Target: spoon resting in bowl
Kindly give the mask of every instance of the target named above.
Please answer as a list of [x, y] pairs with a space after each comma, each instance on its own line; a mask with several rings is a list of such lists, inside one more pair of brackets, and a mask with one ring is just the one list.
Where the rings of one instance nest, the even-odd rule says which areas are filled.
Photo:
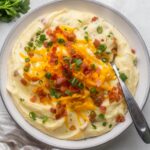
[[143, 114], [142, 113], [134, 98], [123, 81], [122, 81], [120, 77], [119, 72], [116, 65], [115, 66], [114, 62], [115, 61], [111, 62], [111, 65], [118, 79], [122, 89], [123, 94], [125, 98], [126, 104], [127, 102], [128, 109], [132, 118], [134, 124], [138, 133], [144, 142], [148, 144], [149, 142], [150, 144], [150, 130], [148, 125]]

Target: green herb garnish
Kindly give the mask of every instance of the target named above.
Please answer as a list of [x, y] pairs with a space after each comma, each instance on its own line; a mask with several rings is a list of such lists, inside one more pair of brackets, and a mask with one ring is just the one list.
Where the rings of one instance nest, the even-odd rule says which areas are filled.
[[30, 60], [30, 58], [25, 58], [25, 62], [29, 62]]
[[34, 112], [30, 112], [29, 115], [30, 118], [35, 121], [36, 119], [36, 114]]
[[65, 40], [61, 38], [58, 38], [57, 41], [59, 44], [64, 44], [65, 42]]
[[42, 117], [42, 122], [43, 124], [48, 121], [48, 116], [42, 116], [41, 119]]
[[82, 63], [82, 59], [74, 59], [73, 62], [75, 63], [76, 67], [76, 69], [79, 69]]
[[125, 73], [121, 73], [120, 71], [120, 77], [123, 82], [125, 82], [128, 78]]
[[97, 31], [100, 35], [103, 31], [103, 30], [102, 26], [98, 26], [97, 29]]
[[107, 62], [108, 62], [107, 58], [102, 58], [101, 60], [106, 63]]
[[110, 123], [109, 128], [112, 128], [112, 124], [111, 125]]
[[30, 9], [29, 5], [30, 1], [28, 0], [0, 0], [0, 21], [7, 22], [9, 22], [18, 17], [20, 17], [21, 12], [23, 14], [24, 14]]
[[51, 78], [51, 73], [47, 72], [45, 75], [46, 78], [49, 79]]
[[84, 84], [80, 82], [79, 81], [78, 86], [81, 90], [82, 89], [84, 88]]
[[39, 40], [40, 41], [43, 43], [46, 39], [46, 35], [45, 34], [41, 34]]
[[82, 29], [86, 30], [87, 28], [87, 26], [86, 26]]
[[53, 44], [52, 40], [51, 42], [50, 40], [47, 44], [48, 47], [51, 47]]
[[25, 99], [21, 98], [20, 99], [21, 102], [25, 101]]
[[95, 87], [92, 87], [90, 90], [91, 95], [92, 94], [95, 94], [97, 91]]
[[65, 93], [67, 95], [72, 96], [73, 93], [69, 90], [66, 90]]
[[99, 114], [99, 118], [101, 119], [105, 119], [105, 115], [103, 114]]
[[61, 93], [52, 88], [51, 90], [50, 88], [50, 95], [55, 98], [60, 98], [61, 97]]
[[82, 20], [78, 19], [78, 22], [81, 23], [82, 23]]
[[107, 122], [103, 122], [102, 125], [105, 126], [107, 125]]
[[92, 124], [91, 124], [94, 129], [97, 129], [96, 125]]
[[95, 64], [91, 64], [91, 67], [94, 71], [96, 69], [96, 65]]
[[77, 78], [73, 77], [70, 81], [70, 82], [72, 86], [76, 86], [78, 83], [79, 82]]
[[28, 72], [29, 70], [29, 66], [25, 66], [24, 69], [25, 72]]

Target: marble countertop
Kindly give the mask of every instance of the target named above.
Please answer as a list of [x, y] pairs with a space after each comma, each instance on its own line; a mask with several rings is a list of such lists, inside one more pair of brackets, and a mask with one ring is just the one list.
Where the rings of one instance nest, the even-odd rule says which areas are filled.
[[[150, 50], [150, 1], [144, 0], [99, 0], [99, 1], [108, 5], [114, 8], [119, 11], [131, 21], [136, 27], [139, 31], [143, 38], [149, 50]], [[143, 142], [138, 135], [133, 125], [131, 125], [126, 131], [114, 140], [100, 148], [96, 148], [102, 150], [150, 150], [150, 145], [147, 145], [143, 143]], [[1, 48], [7, 35], [12, 28], [16, 23], [17, 22], [5, 23], [1, 23], [0, 21], [0, 50]], [[31, 10], [33, 10], [39, 6], [51, 1], [52, 0], [31, 0]], [[143, 112], [150, 126], [150, 117], [148, 117], [150, 113], [150, 108], [149, 110], [150, 104], [150, 100], [148, 100], [143, 110]], [[1, 99], [0, 100], [0, 111], [6, 111]], [[20, 19], [16, 20], [19, 21], [19, 20]]]

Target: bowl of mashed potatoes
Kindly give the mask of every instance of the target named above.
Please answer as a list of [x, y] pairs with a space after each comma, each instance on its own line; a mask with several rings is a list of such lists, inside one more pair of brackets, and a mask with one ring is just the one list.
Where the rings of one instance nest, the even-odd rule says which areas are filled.
[[[123, 94], [117, 78], [110, 64], [114, 57], [122, 80], [124, 81], [135, 98], [141, 109], [148, 98], [149, 84], [149, 56], [145, 44], [137, 31], [124, 17], [114, 10], [96, 2], [84, 1], [58, 1], [60, 2], [51, 3], [41, 7], [31, 13], [19, 23], [9, 35], [3, 47], [1, 55], [1, 94], [5, 105], [12, 118], [28, 133], [35, 138], [47, 144], [57, 147], [69, 149], [79, 149], [88, 148], [100, 145], [114, 138], [123, 132], [132, 122], [128, 112]], [[83, 5], [86, 5], [83, 10]]]

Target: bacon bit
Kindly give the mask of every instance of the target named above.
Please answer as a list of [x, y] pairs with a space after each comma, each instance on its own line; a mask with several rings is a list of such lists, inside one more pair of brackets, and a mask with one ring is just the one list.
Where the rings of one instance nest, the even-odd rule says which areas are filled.
[[91, 22], [96, 22], [94, 21], [98, 20], [98, 17], [94, 16], [91, 20]]
[[97, 67], [96, 71], [98, 74], [101, 70], [99, 67]]
[[71, 69], [70, 71], [69, 66], [70, 65], [66, 64], [62, 66], [63, 75], [68, 78], [71, 78], [72, 74]]
[[102, 42], [104, 42], [104, 39], [101, 39]]
[[79, 88], [70, 86], [69, 90], [73, 93], [79, 93], [80, 91], [80, 89]]
[[82, 64], [82, 69], [84, 74], [86, 75], [92, 72], [92, 69], [90, 67], [89, 68], [87, 64], [83, 63]]
[[104, 106], [100, 106], [100, 110], [104, 115], [106, 113], [106, 109], [108, 109]]
[[58, 25], [55, 29], [54, 34], [59, 33], [61, 33], [62, 35], [63, 31], [62, 30]]
[[38, 81], [40, 79], [37, 77], [33, 77], [30, 79], [34, 82]]
[[116, 118], [116, 122], [119, 123], [124, 122], [125, 121], [125, 117], [123, 115], [119, 114]]
[[50, 53], [49, 52], [50, 58], [50, 63], [51, 63], [55, 64], [58, 60], [58, 56], [57, 58], [56, 53], [57, 47], [53, 47]]
[[28, 55], [31, 57], [35, 56], [34, 55], [34, 53], [32, 52], [28, 52]]
[[53, 74], [51, 77], [52, 80], [56, 80], [58, 77], [58, 75], [57, 74]]
[[58, 77], [56, 80], [56, 85], [60, 85], [66, 82], [66, 78], [64, 77]]
[[101, 94], [97, 97], [96, 98], [95, 94], [91, 95], [91, 96], [95, 105], [99, 107], [102, 103], [104, 100], [104, 96], [105, 95]]
[[71, 125], [69, 129], [73, 131], [74, 130], [77, 128], [73, 125]]
[[51, 35], [51, 40], [54, 44], [57, 40], [57, 39], [55, 35], [54, 35], [52, 37]]
[[28, 82], [23, 78], [19, 81], [25, 86], [27, 86]]
[[132, 48], [131, 51], [134, 55], [136, 53], [135, 49]]
[[30, 101], [34, 103], [35, 101], [36, 103], [37, 97], [36, 96], [32, 96], [30, 99]]
[[61, 86], [60, 89], [61, 92], [65, 92], [67, 89], [67, 87], [65, 86]]
[[26, 78], [29, 82], [31, 79], [31, 78], [25, 71], [24, 74], [23, 73], [25, 80]]
[[38, 88], [36, 92], [40, 98], [41, 99], [46, 96], [47, 96], [47, 94], [43, 89], [39, 88]]
[[17, 70], [15, 70], [14, 73], [14, 77], [18, 76], [19, 74]]
[[96, 115], [95, 111], [91, 111], [89, 115], [89, 119], [92, 123], [93, 122], [96, 120]]
[[98, 48], [100, 44], [100, 41], [97, 39], [95, 39], [93, 43], [96, 49], [97, 48]]
[[46, 82], [45, 85], [45, 87], [49, 89], [50, 87], [50, 83]]
[[55, 118], [57, 119], [61, 119], [60, 118], [67, 115], [66, 109], [66, 105], [64, 104], [60, 104], [62, 103], [58, 104], [57, 103], [56, 112]]
[[48, 42], [44, 42], [43, 44], [46, 49], [48, 46]]
[[121, 87], [119, 86], [115, 87], [113, 87], [111, 91], [110, 90], [108, 94], [109, 98], [110, 103], [111, 102], [115, 101], [119, 101], [122, 97], [122, 94]]
[[[73, 42], [69, 41], [67, 41], [66, 40], [65, 45], [67, 49], [71, 55], [75, 52], [72, 50], [72, 46]], [[72, 51], [73, 53], [71, 53]]]
[[50, 107], [50, 112], [52, 113], [56, 113], [56, 109], [52, 107], [51, 109]]
[[52, 30], [50, 29], [49, 28], [46, 32], [46, 33], [48, 36], [52, 36], [53, 34]]
[[76, 37], [77, 36], [73, 33], [70, 33], [64, 32], [64, 34], [66, 37], [68, 41], [73, 41], [71, 42], [75, 41]]

